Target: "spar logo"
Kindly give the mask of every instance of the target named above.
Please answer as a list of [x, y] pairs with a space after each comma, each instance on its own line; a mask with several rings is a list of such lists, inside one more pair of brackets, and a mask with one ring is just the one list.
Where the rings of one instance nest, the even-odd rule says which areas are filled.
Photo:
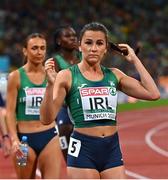
[[83, 88], [80, 90], [81, 94], [82, 97], [89, 96], [106, 96], [110, 94], [113, 96], [117, 95], [116, 94], [116, 88], [114, 87], [109, 87], [111, 88], [105, 87], [95, 87], [91, 88]]
[[45, 88], [25, 88], [25, 91], [26, 95], [30, 96], [31, 95], [43, 95], [45, 92]]
[[83, 88], [80, 90], [81, 94], [82, 97], [89, 96], [105, 96], [109, 95], [109, 91], [107, 87], [95, 87], [91, 88]]

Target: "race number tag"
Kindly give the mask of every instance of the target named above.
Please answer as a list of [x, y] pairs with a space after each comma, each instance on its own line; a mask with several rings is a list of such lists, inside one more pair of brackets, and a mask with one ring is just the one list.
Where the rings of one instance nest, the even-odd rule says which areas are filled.
[[80, 95], [81, 97], [83, 110], [84, 118], [85, 121], [96, 120], [100, 120], [104, 119], [115, 120], [116, 113], [117, 99], [117, 92], [115, 87], [89, 87], [87, 88], [82, 88], [78, 91], [80, 91]]
[[67, 149], [68, 148], [68, 144], [66, 138], [66, 136], [62, 136], [60, 137], [59, 138], [59, 142], [62, 150]]
[[81, 141], [74, 138], [70, 137], [70, 140], [68, 150], [68, 154], [74, 156], [74, 157], [78, 157], [81, 147]]
[[39, 115], [40, 113], [40, 106], [43, 99], [44, 94], [45, 92], [45, 88], [26, 88], [25, 91], [26, 97], [26, 101], [25, 114], [28, 115]]

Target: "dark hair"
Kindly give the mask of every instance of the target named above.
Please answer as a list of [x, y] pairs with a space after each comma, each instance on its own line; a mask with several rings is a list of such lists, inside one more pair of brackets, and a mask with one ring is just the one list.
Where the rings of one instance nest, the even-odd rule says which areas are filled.
[[[29, 35], [28, 35], [24, 42], [23, 43], [23, 47], [26, 48], [27, 48], [28, 43], [30, 39], [38, 37], [42, 39], [46, 40], [46, 38], [43, 34], [39, 33], [33, 33]], [[27, 61], [26, 57], [23, 57], [23, 63], [24, 65]]]
[[[81, 41], [85, 32], [89, 30], [94, 31], [100, 31], [104, 33], [105, 35], [107, 46], [109, 50], [113, 50], [118, 51], [118, 52], [123, 54], [124, 55], [128, 55], [128, 50], [126, 49], [121, 49], [118, 45], [113, 43], [113, 41], [111, 37], [111, 35], [107, 28], [102, 24], [98, 22], [92, 22], [90, 23], [85, 25], [81, 31], [79, 37], [79, 43], [81, 43]], [[136, 56], [139, 52], [140, 48], [138, 48], [135, 50]]]
[[62, 32], [66, 29], [71, 28], [71, 26], [69, 25], [63, 25], [59, 27], [55, 30], [54, 35], [54, 43], [53, 41], [54, 45], [55, 51], [59, 51], [61, 47], [59, 43], [58, 44], [58, 40], [62, 34]]
[[85, 32], [89, 30], [94, 31], [100, 31], [104, 33], [105, 35], [106, 41], [108, 44], [108, 31], [106, 27], [102, 24], [98, 22], [92, 22], [90, 23], [85, 25], [80, 32], [79, 39], [80, 43], [82, 39]]
[[28, 35], [24, 42], [23, 43], [23, 47], [27, 48], [28, 41], [33, 38], [39, 37], [40, 38], [46, 40], [45, 36], [43, 34], [39, 33], [33, 33], [29, 35]]

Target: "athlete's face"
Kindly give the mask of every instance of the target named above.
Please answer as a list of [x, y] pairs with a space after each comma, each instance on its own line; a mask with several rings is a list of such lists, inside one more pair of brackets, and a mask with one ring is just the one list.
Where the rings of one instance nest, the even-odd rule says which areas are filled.
[[77, 36], [75, 30], [72, 28], [67, 28], [63, 30], [60, 37], [59, 42], [62, 48], [73, 50], [74, 49], [78, 49], [77, 38]]
[[81, 41], [80, 48], [82, 52], [82, 56], [84, 60], [85, 60], [90, 64], [92, 64], [99, 63], [102, 59], [104, 55], [107, 51], [107, 44], [106, 40], [105, 35], [104, 33], [100, 31], [95, 31], [89, 30], [84, 33], [84, 34]]
[[38, 37], [33, 38], [29, 39], [27, 43], [27, 47], [25, 48], [23, 48], [23, 52], [27, 59], [27, 61], [29, 61], [36, 64], [42, 63], [45, 59], [46, 53], [46, 40]]

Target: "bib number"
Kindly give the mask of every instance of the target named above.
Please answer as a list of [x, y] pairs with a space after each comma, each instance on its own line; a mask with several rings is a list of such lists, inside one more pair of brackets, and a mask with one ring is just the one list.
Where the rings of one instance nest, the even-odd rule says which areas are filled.
[[68, 154], [74, 156], [74, 157], [78, 157], [81, 147], [81, 141], [74, 138], [70, 137], [70, 141], [68, 150]]
[[68, 148], [68, 144], [65, 136], [61, 136], [59, 139], [59, 142], [62, 150], [67, 149]]

